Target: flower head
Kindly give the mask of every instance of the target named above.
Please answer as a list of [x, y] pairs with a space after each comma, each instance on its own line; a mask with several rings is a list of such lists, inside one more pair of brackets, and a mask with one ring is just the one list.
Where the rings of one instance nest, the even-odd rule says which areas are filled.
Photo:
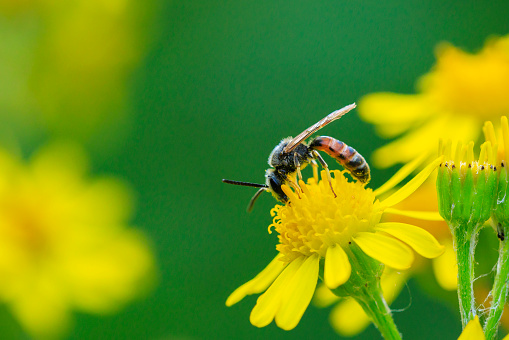
[[483, 129], [486, 140], [498, 146], [496, 165], [499, 169], [498, 174], [498, 183], [496, 204], [494, 205], [493, 214], [494, 222], [500, 225], [509, 225], [509, 202], [506, 198], [509, 187], [508, 165], [509, 157], [509, 125], [507, 117], [503, 116], [501, 119], [501, 130], [498, 139], [496, 136], [494, 127], [491, 121], [486, 121]]
[[479, 159], [474, 160], [473, 141], [467, 144], [457, 143], [456, 152], [452, 153], [452, 144], [449, 140], [445, 145], [440, 145], [439, 152], [444, 158], [444, 163], [440, 166], [437, 179], [437, 191], [440, 214], [448, 224], [452, 235], [453, 245], [456, 255], [458, 266], [458, 297], [463, 327], [477, 315], [477, 308], [475, 304], [473, 284], [474, 276], [474, 256], [480, 230], [486, 221], [490, 218], [497, 184], [496, 150], [489, 141], [482, 144]]
[[329, 185], [326, 172], [322, 171], [322, 181], [312, 178], [306, 183], [299, 181], [301, 192], [292, 191], [289, 187], [282, 186], [289, 199], [289, 203], [284, 206], [278, 205], [270, 212], [274, 215], [274, 222], [268, 229], [274, 228], [278, 235], [279, 243], [276, 247], [280, 254], [256, 277], [239, 288], [231, 294], [226, 303], [229, 307], [247, 295], [266, 291], [258, 300], [251, 314], [251, 324], [262, 328], [274, 319], [279, 327], [289, 330], [298, 324], [314, 293], [320, 270], [323, 262], [323, 280], [329, 289], [337, 289], [359, 274], [358, 270], [352, 270], [352, 265], [357, 267], [369, 262], [373, 273], [379, 277], [379, 262], [396, 269], [408, 269], [415, 258], [411, 248], [425, 257], [432, 258], [440, 255], [444, 248], [427, 232], [413, 225], [380, 221], [384, 212], [399, 213], [392, 206], [405, 199], [424, 181], [440, 162], [438, 158], [404, 186], [382, 201], [378, 200], [378, 196], [397, 185], [404, 175], [408, 175], [410, 169], [405, 169], [376, 191], [366, 188], [361, 183], [349, 181], [344, 172], [333, 171], [332, 186], [338, 197], [335, 197]]
[[509, 113], [509, 81], [509, 35], [501, 38], [488, 40], [483, 49], [478, 54], [469, 54], [445, 43], [437, 48], [437, 61], [435, 67], [418, 82], [419, 94], [407, 95], [391, 93], [376, 93], [365, 96], [359, 103], [359, 115], [367, 121], [376, 124], [378, 133], [387, 138], [400, 137], [377, 150], [372, 157], [376, 166], [387, 167], [399, 162], [406, 162], [420, 154], [429, 152], [435, 149], [439, 138], [450, 138], [454, 140], [477, 140], [481, 132], [481, 127], [484, 120]]
[[104, 178], [92, 180], [86, 179], [86, 158], [77, 148], [61, 145], [52, 145], [41, 150], [34, 156], [29, 164], [25, 164], [4, 151], [0, 150], [0, 277], [0, 302], [6, 304], [25, 330], [32, 336], [46, 338], [61, 335], [69, 325], [73, 309], [85, 312], [102, 314], [114, 312], [139, 295], [147, 288], [154, 274], [154, 257], [145, 236], [140, 232], [127, 226], [132, 206], [129, 191], [117, 180]]
[[453, 227], [460, 225], [470, 225], [474, 228], [480, 226], [490, 218], [493, 200], [497, 182], [496, 168], [496, 149], [492, 148], [491, 142], [482, 143], [479, 159], [474, 161], [473, 142], [466, 144], [458, 143], [454, 154], [452, 153], [451, 140], [444, 145], [440, 147], [440, 153], [444, 155], [444, 162], [440, 165], [437, 183], [437, 187], [439, 202], [439, 210], [443, 218]]

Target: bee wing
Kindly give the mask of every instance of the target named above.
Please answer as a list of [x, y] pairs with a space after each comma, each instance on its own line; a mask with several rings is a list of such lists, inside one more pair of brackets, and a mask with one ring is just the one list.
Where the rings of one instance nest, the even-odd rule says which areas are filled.
[[322, 119], [318, 122], [307, 129], [294, 138], [287, 144], [283, 150], [286, 153], [290, 152], [294, 149], [307, 138], [312, 134], [330, 123], [335, 120], [340, 118], [347, 113], [356, 107], [355, 102], [331, 113]]

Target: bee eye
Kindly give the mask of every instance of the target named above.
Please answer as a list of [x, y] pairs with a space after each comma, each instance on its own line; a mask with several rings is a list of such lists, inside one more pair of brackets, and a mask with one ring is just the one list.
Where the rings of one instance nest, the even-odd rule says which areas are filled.
[[282, 183], [281, 182], [276, 176], [272, 174], [269, 178], [269, 183], [268, 183], [270, 188], [276, 195], [280, 201], [284, 202], [288, 201], [288, 198], [281, 188]]
[[281, 185], [281, 183], [277, 177], [273, 176], [271, 176], [269, 180], [269, 185], [270, 183], [271, 188], [280, 187]]

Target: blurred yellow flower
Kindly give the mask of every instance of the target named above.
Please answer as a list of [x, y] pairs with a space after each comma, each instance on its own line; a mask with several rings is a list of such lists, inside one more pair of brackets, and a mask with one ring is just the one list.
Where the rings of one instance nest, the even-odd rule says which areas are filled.
[[132, 208], [130, 193], [124, 185], [116, 180], [106, 178], [90, 180], [86, 178], [87, 161], [79, 149], [61, 144], [56, 144], [42, 149], [33, 156], [28, 165], [0, 149], [0, 301], [5, 303], [28, 333], [35, 337], [56, 337], [65, 333], [70, 325], [72, 310], [100, 314], [111, 313], [148, 290], [154, 282], [155, 266], [152, 251], [144, 234], [127, 226]]
[[372, 155], [375, 166], [388, 167], [400, 162], [404, 163], [421, 154], [436, 150], [439, 138], [448, 138], [453, 140], [476, 141], [481, 134], [483, 121], [509, 113], [509, 36], [504, 37], [489, 39], [482, 50], [476, 54], [470, 54], [448, 44], [442, 44], [437, 49], [437, 62], [433, 69], [418, 81], [418, 94], [410, 95], [391, 93], [373, 93], [362, 98], [359, 104], [359, 114], [363, 119], [376, 125], [377, 132], [385, 138], [400, 137], [380, 148]]
[[119, 123], [126, 123], [129, 77], [145, 52], [149, 36], [147, 21], [153, 6], [153, 1], [139, 2], [131, 0], [118, 0], [110, 1], [88, 0], [67, 1], [25, 0], [0, 2], [0, 16], [7, 14], [0, 28], [0, 39], [4, 47], [0, 52], [0, 59], [7, 62], [0, 65], [0, 111], [7, 121], [22, 120], [15, 123], [34, 127], [45, 126], [52, 131], [74, 136], [90, 137], [98, 128], [115, 124], [114, 132], [118, 131]]
[[[406, 198], [418, 188], [442, 160], [436, 159], [404, 186], [388, 197], [381, 201], [376, 198], [399, 183], [408, 173], [398, 173], [383, 186], [374, 191], [368, 189], [360, 182], [349, 182], [342, 171], [333, 171], [334, 177], [331, 184], [338, 196], [333, 195], [325, 171], [322, 171], [322, 181], [312, 178], [306, 183], [299, 181], [302, 193], [294, 192], [284, 184], [281, 188], [289, 198], [289, 204], [276, 206], [271, 211], [275, 221], [269, 228], [274, 227], [278, 234], [279, 243], [276, 247], [280, 254], [257, 276], [235, 290], [227, 299], [226, 305], [230, 306], [238, 302], [247, 295], [263, 292], [252, 311], [250, 321], [254, 326], [263, 327], [275, 320], [279, 327], [286, 330], [292, 329], [297, 325], [311, 300], [316, 286], [321, 261], [323, 260], [323, 280], [328, 289], [334, 289], [346, 283], [352, 275], [360, 275], [352, 269], [351, 261], [356, 258], [351, 248], [353, 243], [366, 255], [392, 268], [403, 270], [410, 267], [414, 259], [412, 248], [424, 257], [431, 258], [437, 257], [443, 252], [443, 248], [431, 234], [416, 226], [402, 223], [380, 223], [380, 219], [385, 212], [408, 214], [412, 213], [391, 208]], [[421, 217], [430, 217], [425, 214], [417, 214]]]

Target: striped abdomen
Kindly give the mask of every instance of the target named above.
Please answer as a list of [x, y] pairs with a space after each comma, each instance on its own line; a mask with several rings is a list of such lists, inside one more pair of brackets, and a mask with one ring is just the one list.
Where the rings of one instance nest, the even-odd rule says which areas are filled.
[[366, 183], [370, 181], [370, 169], [368, 164], [365, 160], [356, 150], [342, 142], [331, 137], [325, 136], [320, 136], [312, 140], [308, 146], [312, 149], [323, 151], [335, 159], [348, 171], [361, 182]]

